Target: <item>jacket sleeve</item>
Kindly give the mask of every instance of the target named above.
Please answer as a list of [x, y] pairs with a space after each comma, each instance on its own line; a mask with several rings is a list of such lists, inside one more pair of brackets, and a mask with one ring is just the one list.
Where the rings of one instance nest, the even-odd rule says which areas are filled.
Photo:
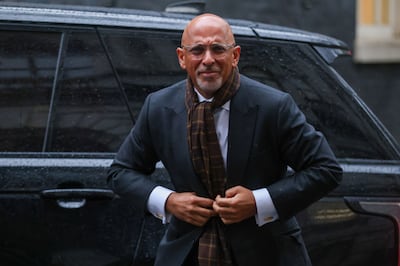
[[342, 176], [342, 170], [337, 161], [327, 141], [323, 135], [308, 124], [303, 114], [299, 109], [290, 95], [284, 93], [279, 106], [277, 124], [279, 155], [284, 162], [294, 170], [294, 173], [274, 183], [268, 187], [270, 194], [279, 215], [280, 219], [286, 219], [294, 215], [316, 201], [323, 197], [337, 186], [341, 180]]
[[135, 125], [120, 147], [111, 166], [108, 171], [108, 183], [115, 193], [129, 201], [137, 210], [142, 212], [146, 211], [147, 200], [152, 190], [156, 187], [156, 183], [151, 180], [150, 175], [154, 172], [156, 163], [158, 161], [153, 144], [150, 137], [148, 116], [150, 109], [151, 94], [146, 99]]

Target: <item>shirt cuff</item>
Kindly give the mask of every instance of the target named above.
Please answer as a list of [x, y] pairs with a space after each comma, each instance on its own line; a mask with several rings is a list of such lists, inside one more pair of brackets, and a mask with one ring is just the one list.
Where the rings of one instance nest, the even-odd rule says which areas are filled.
[[265, 188], [261, 188], [263, 189], [252, 190], [256, 203], [257, 212], [255, 216], [256, 223], [260, 226], [264, 225], [264, 224], [272, 222], [278, 219], [279, 218], [275, 207], [273, 203], [270, 195], [267, 189]]
[[170, 194], [174, 192], [174, 191], [167, 188], [160, 186], [156, 186], [153, 190], [150, 194], [150, 195], [147, 202], [147, 208], [149, 212], [157, 218], [161, 220], [162, 220], [163, 224], [164, 224], [168, 223], [171, 217], [170, 218], [171, 215], [165, 211], [165, 204]]

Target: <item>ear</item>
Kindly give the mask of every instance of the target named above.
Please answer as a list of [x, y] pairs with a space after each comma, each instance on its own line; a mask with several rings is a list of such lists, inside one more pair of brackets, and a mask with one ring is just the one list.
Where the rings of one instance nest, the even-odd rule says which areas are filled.
[[232, 65], [233, 67], [237, 67], [237, 66], [239, 62], [241, 50], [241, 47], [238, 45], [233, 48], [234, 49], [232, 55], [233, 59], [232, 61]]
[[183, 48], [178, 47], [176, 50], [177, 55], [179, 62], [180, 66], [182, 69], [186, 69], [185, 60], [185, 56]]

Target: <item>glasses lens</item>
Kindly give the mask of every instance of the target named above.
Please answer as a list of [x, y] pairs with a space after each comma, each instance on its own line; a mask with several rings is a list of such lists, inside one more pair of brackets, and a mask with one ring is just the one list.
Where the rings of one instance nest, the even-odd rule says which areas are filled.
[[184, 47], [193, 57], [197, 58], [201, 58], [209, 47], [211, 53], [215, 56], [223, 56], [227, 51], [229, 49], [233, 47], [232, 45], [213, 43], [215, 44], [207, 45], [199, 44], [191, 46], [184, 46]]
[[213, 53], [214, 54], [222, 54], [226, 52], [227, 51], [227, 47], [221, 44], [212, 44], [211, 46], [211, 50]]
[[192, 54], [196, 56], [198, 56], [202, 55], [205, 51], [206, 49], [204, 45], [196, 45], [192, 47], [187, 50]]

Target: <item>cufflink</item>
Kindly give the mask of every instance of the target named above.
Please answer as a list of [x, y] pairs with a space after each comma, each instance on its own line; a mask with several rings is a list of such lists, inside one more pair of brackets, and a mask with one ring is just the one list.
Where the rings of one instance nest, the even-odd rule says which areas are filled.
[[164, 217], [161, 213], [157, 213], [156, 212], [155, 217], [161, 220], [165, 219], [164, 218]]
[[264, 218], [264, 222], [270, 222], [274, 220], [274, 217], [273, 216], [269, 216]]

